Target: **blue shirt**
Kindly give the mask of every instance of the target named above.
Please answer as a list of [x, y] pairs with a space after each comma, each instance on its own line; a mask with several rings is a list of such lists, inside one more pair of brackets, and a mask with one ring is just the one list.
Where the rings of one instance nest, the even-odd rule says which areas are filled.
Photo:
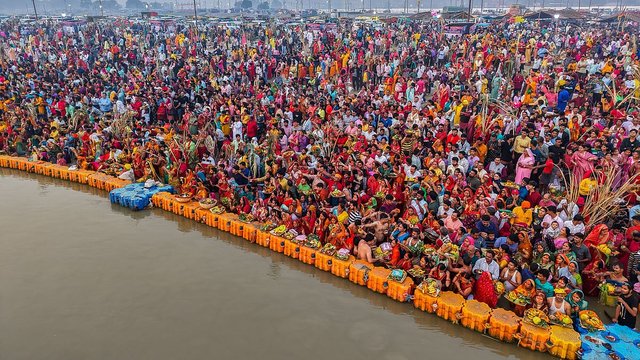
[[396, 239], [399, 243], [403, 243], [409, 236], [409, 233], [407, 232], [400, 234], [399, 230], [394, 230], [392, 233], [392, 237], [396, 238]]
[[108, 98], [101, 98], [98, 102], [99, 107], [102, 112], [109, 112], [112, 110], [113, 106], [110, 99]]
[[558, 95], [558, 99], [557, 108], [561, 113], [564, 112], [571, 97], [570, 92], [565, 89], [564, 89], [560, 91]]
[[555, 296], [554, 295], [554, 289], [553, 287], [548, 281], [544, 284], [543, 285], [537, 277], [534, 281], [537, 289], [538, 289], [544, 292], [547, 298]]
[[498, 234], [498, 230], [496, 226], [493, 222], [489, 221], [489, 223], [486, 227], [481, 220], [480, 220], [476, 222], [475, 227], [479, 232], [484, 232], [488, 234], [492, 234], [496, 235]]
[[[494, 248], [498, 249], [499, 247], [500, 249], [501, 245], [506, 244], [508, 239], [507, 237], [500, 237], [498, 238], [497, 238], [494, 244]], [[516, 243], [511, 244], [513, 245], [507, 245], [511, 254], [517, 252], [518, 246], [518, 244]]]

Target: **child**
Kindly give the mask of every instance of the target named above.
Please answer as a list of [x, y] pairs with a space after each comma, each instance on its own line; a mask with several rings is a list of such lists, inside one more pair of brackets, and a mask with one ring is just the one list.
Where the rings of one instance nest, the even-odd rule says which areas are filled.
[[558, 221], [552, 221], [552, 222], [549, 227], [543, 230], [543, 238], [546, 240], [552, 240], [556, 239], [559, 235], [560, 234], [560, 230]]

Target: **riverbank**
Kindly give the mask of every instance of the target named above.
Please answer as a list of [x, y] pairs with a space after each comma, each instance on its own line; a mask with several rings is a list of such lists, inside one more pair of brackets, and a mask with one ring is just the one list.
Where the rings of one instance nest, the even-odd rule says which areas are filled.
[[[319, 253], [318, 251], [296, 244], [289, 240], [260, 231], [259, 224], [247, 224], [240, 221], [234, 214], [213, 214], [200, 208], [196, 202], [178, 203], [172, 195], [160, 193], [152, 199], [155, 206], [192, 220], [197, 221], [255, 242], [259, 245], [277, 252], [281, 252], [290, 257], [363, 286], [400, 302], [411, 302], [413, 306], [427, 312], [434, 313], [439, 317], [489, 335], [494, 338], [508, 342], [517, 342], [520, 346], [538, 351], [546, 352], [559, 357], [573, 359], [581, 345], [579, 335], [572, 330], [552, 326], [547, 329], [536, 328], [524, 323], [512, 313], [501, 309], [493, 310], [475, 301], [466, 301], [456, 294], [445, 292], [439, 297], [432, 297], [415, 290], [415, 285], [409, 278], [401, 283], [386, 280], [389, 271], [351, 258], [345, 261], [338, 260]], [[70, 171], [66, 168], [45, 163], [31, 162], [21, 158], [0, 157], [0, 166], [76, 182], [107, 191], [124, 186], [127, 182], [98, 173], [82, 171]]]

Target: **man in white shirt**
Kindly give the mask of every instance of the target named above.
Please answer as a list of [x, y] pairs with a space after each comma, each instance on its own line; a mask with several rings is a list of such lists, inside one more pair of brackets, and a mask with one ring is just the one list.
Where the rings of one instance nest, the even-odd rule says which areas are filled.
[[496, 157], [489, 165], [488, 169], [490, 173], [499, 174], [501, 175], [503, 170], [505, 167], [504, 163], [503, 165], [500, 157]]
[[572, 220], [568, 220], [564, 222], [564, 227], [568, 229], [569, 230], [571, 235], [580, 234], [585, 234], [585, 226], [584, 224], [582, 215], [578, 214], [574, 216]]
[[457, 157], [452, 157], [451, 164], [447, 167], [446, 174], [448, 176], [452, 176], [454, 173], [456, 169], [458, 169], [464, 174], [465, 172], [463, 167], [459, 164], [458, 159]]
[[493, 250], [487, 250], [484, 258], [477, 260], [473, 268], [473, 272], [478, 278], [484, 272], [489, 272], [493, 280], [499, 280], [499, 275], [500, 269], [498, 263], [494, 261], [494, 254]]
[[374, 159], [377, 163], [381, 164], [385, 163], [388, 159], [383, 153], [381, 149], [379, 147], [376, 151], [376, 155], [375, 155]]
[[445, 218], [450, 216], [454, 211], [454, 209], [450, 207], [451, 203], [447, 200], [443, 200], [441, 203], [443, 204], [439, 207], [437, 214], [438, 218]]
[[569, 202], [565, 199], [563, 199], [558, 203], [557, 208], [558, 212], [558, 216], [561, 220], [560, 225], [563, 226], [563, 222], [574, 218], [578, 214], [579, 210], [578, 206], [574, 202]]
[[410, 165], [406, 164], [404, 168], [406, 175], [406, 181], [413, 182], [417, 182], [419, 178], [423, 177], [421, 171], [417, 169], [418, 168], [414, 165]]

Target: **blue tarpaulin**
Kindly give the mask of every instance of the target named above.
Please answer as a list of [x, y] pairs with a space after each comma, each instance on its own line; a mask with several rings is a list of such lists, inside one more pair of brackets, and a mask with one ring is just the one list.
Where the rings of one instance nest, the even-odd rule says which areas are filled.
[[115, 189], [110, 192], [110, 201], [113, 203], [118, 204], [136, 211], [144, 209], [150, 204], [151, 197], [158, 192], [165, 192], [174, 193], [173, 187], [169, 185], [145, 187], [145, 183], [134, 183], [121, 188]]

